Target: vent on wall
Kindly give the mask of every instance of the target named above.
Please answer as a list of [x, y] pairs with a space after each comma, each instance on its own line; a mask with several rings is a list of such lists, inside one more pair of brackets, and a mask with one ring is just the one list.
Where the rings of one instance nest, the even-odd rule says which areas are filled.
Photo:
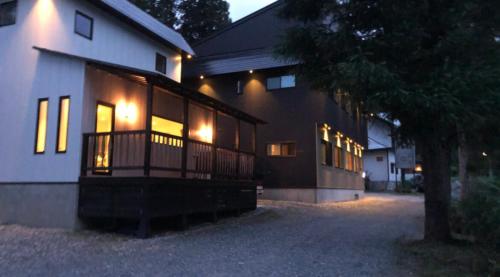
[[242, 83], [239, 79], [237, 82], [237, 93], [238, 95], [243, 94], [243, 90]]

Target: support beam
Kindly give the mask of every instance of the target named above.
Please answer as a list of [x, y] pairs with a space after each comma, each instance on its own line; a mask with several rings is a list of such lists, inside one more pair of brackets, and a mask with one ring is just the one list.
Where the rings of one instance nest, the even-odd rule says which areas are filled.
[[212, 146], [213, 144], [212, 151], [212, 179], [215, 179], [217, 175], [217, 140], [218, 126], [218, 112], [214, 108], [213, 113], [213, 129]]
[[188, 153], [189, 133], [189, 102], [188, 98], [184, 98], [184, 104], [183, 102], [184, 108], [183, 125], [183, 129], [182, 134], [183, 140], [182, 157], [181, 174], [182, 178], [186, 178], [187, 174], [187, 157]]
[[151, 143], [152, 121], [153, 98], [154, 87], [152, 82], [148, 80], [147, 91], [146, 111], [145, 134], [145, 144], [144, 167], [144, 176], [150, 177], [151, 149]]

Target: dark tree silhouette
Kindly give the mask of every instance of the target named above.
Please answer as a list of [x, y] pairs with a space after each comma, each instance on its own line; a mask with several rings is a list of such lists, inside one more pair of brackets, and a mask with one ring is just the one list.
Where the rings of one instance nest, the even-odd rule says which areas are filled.
[[178, 10], [180, 17], [178, 22], [179, 30], [188, 41], [192, 43], [204, 38], [230, 24], [231, 20], [229, 14], [229, 3], [223, 0], [184, 0], [179, 3]]
[[177, 21], [176, 14], [176, 0], [128, 0], [155, 18], [166, 25], [173, 28]]

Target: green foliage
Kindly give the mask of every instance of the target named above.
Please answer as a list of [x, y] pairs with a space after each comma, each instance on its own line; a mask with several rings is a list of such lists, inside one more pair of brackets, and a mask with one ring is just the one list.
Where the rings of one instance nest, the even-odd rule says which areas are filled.
[[128, 0], [166, 25], [179, 31], [191, 43], [206, 37], [231, 23], [229, 15], [229, 3], [224, 0], [135, 0]]
[[184, 0], [178, 5], [178, 10], [181, 15], [179, 19], [180, 31], [189, 42], [194, 42], [204, 38], [230, 24], [231, 20], [229, 16], [229, 3], [224, 0]]
[[412, 193], [412, 189], [414, 186], [412, 182], [410, 181], [405, 181], [399, 184], [398, 185], [395, 190], [396, 192], [405, 194]]
[[439, 138], [441, 143], [453, 143], [457, 125], [474, 127], [492, 117], [499, 116], [500, 92], [500, 48], [494, 38], [495, 30], [500, 30], [500, 13], [494, 12], [500, 10], [500, 0], [470, 0], [460, 1], [438, 0], [433, 1], [367, 0], [333, 1], [287, 0], [283, 13], [285, 17], [304, 22], [288, 32], [278, 52], [282, 57], [304, 61], [300, 71], [315, 87], [328, 91], [347, 91], [355, 101], [362, 102], [370, 112], [384, 112], [401, 122], [400, 136], [422, 141]]
[[176, 14], [176, 0], [128, 0], [161, 22], [170, 27], [173, 28], [177, 21]]
[[467, 195], [465, 199], [458, 204], [456, 211], [455, 228], [463, 234], [473, 236], [476, 241], [496, 248], [500, 251], [500, 179], [495, 180], [488, 178], [478, 178], [471, 182], [472, 186], [472, 191]]

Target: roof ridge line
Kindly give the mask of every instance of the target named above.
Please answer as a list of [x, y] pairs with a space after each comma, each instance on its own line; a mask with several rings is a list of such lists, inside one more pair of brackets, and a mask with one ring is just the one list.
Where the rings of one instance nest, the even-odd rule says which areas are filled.
[[275, 7], [283, 4], [283, 0], [278, 0], [274, 2], [248, 15], [232, 23], [218, 31], [199, 41], [192, 44], [193, 49], [194, 48], [216, 37], [229, 30], [238, 26], [259, 15]]

